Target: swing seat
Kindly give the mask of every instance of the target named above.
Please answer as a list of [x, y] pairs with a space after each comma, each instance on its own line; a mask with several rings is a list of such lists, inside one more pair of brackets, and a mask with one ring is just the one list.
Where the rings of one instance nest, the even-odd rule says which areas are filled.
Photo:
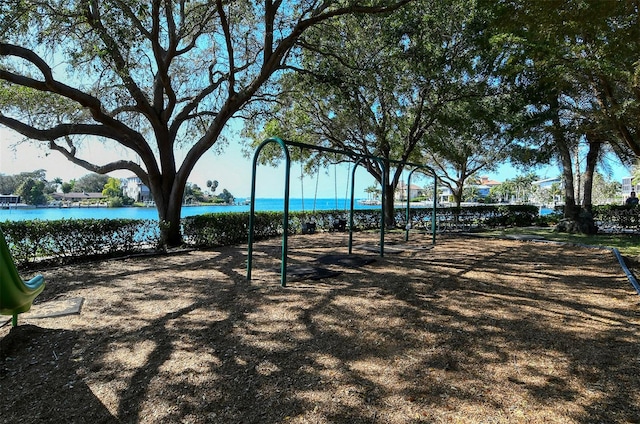
[[0, 229], [0, 315], [13, 315], [12, 323], [15, 327], [17, 324], [17, 318], [18, 314], [26, 312], [30, 310], [33, 300], [42, 292], [45, 286], [43, 275], [38, 275], [27, 281], [22, 280], [19, 275], [3, 234]]
[[333, 220], [332, 227], [334, 231], [345, 232], [346, 230], [346, 225], [347, 221], [344, 219], [338, 219], [334, 221]]
[[316, 231], [316, 224], [315, 222], [312, 222], [308, 223], [302, 223], [301, 228], [302, 234], [314, 234]]

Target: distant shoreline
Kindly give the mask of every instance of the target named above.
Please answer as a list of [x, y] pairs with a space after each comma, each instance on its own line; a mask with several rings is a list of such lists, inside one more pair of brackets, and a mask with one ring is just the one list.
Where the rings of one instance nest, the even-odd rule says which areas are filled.
[[[158, 220], [158, 213], [155, 205], [113, 207], [85, 205], [69, 207], [18, 205], [12, 204], [8, 207], [0, 206], [0, 221], [41, 220], [84, 219], [139, 219]], [[307, 212], [333, 210], [348, 211], [350, 202], [342, 199], [313, 199], [291, 198], [289, 204], [289, 211], [302, 211]], [[224, 204], [183, 205], [180, 218], [211, 213], [232, 213], [239, 212], [244, 213], [250, 211], [250, 203], [243, 200], [232, 205]], [[270, 198], [256, 198], [255, 203], [255, 210], [261, 212], [277, 212], [283, 210], [284, 199]], [[355, 209], [367, 209], [378, 208], [381, 206], [370, 206], [355, 204]]]

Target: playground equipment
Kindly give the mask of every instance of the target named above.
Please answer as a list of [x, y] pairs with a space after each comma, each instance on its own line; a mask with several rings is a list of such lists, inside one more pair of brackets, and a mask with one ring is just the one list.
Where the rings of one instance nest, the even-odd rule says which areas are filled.
[[[304, 171], [302, 161], [300, 163], [300, 173], [301, 193], [302, 207], [303, 219], [301, 223], [301, 230], [302, 234], [311, 234], [315, 233], [316, 229], [316, 221], [308, 221], [305, 216], [305, 209], [304, 186]], [[315, 214], [316, 210], [316, 206], [317, 196], [319, 181], [319, 169], [316, 173], [315, 194], [314, 193], [313, 209], [312, 214]]]
[[17, 327], [18, 314], [26, 312], [30, 310], [34, 298], [42, 292], [45, 286], [43, 275], [38, 275], [27, 281], [23, 281], [20, 277], [10, 252], [3, 233], [0, 229], [0, 315], [12, 315], [12, 325]]
[[[275, 137], [264, 140], [255, 150], [252, 169], [251, 200], [249, 223], [247, 267], [247, 280], [251, 280], [253, 257], [254, 224], [255, 210], [256, 174], [259, 154], [267, 144], [276, 143], [282, 148], [285, 158], [285, 184], [284, 191], [283, 226], [281, 269], [281, 286], [286, 287], [288, 244], [290, 180], [290, 171], [291, 157], [287, 146], [292, 146], [337, 154], [343, 154], [357, 159], [352, 169], [351, 180], [351, 195], [349, 221], [349, 254], [352, 254], [352, 244], [354, 223], [355, 181], [355, 173], [360, 163], [365, 159], [375, 160], [380, 164], [383, 171], [382, 180], [387, 181], [386, 169], [384, 165], [385, 159], [376, 156], [362, 155], [336, 149], [284, 140]], [[433, 244], [435, 244], [435, 203], [436, 183], [435, 172], [427, 166], [394, 160], [385, 160], [389, 162], [398, 163], [404, 166], [410, 166], [429, 171], [434, 177], [434, 203], [432, 219]], [[380, 226], [380, 244], [379, 251], [380, 257], [384, 256], [384, 242], [385, 224], [384, 207], [386, 195], [385, 190], [385, 183], [382, 186]], [[407, 218], [409, 218], [409, 204], [407, 204]]]
[[[285, 177], [283, 219], [282, 228], [283, 226], [281, 269], [281, 286], [286, 287], [286, 281], [288, 250], [289, 212], [290, 182], [290, 173], [291, 158], [288, 146], [294, 146], [326, 152], [342, 154], [349, 154], [349, 152], [329, 148], [290, 141], [285, 141], [279, 138], [269, 138], [261, 143], [256, 150], [254, 154], [252, 170], [251, 197], [251, 203], [249, 221], [248, 248], [247, 267], [247, 280], [251, 279], [254, 231], [256, 175], [259, 154], [267, 144], [274, 143], [279, 144], [284, 153], [285, 159]], [[354, 178], [357, 165], [363, 158], [362, 156], [353, 168], [352, 175], [352, 184], [349, 237], [349, 255], [352, 251], [352, 243], [354, 200]], [[384, 231], [385, 227], [384, 218], [384, 212], [382, 209], [380, 220], [380, 256], [384, 256]], [[371, 159], [378, 161], [382, 164], [382, 159], [376, 157], [370, 156]], [[384, 204], [385, 193], [383, 187], [382, 198]], [[386, 172], [382, 177], [386, 180]], [[383, 170], [385, 166], [381, 166]]]
[[411, 228], [410, 199], [410, 194], [411, 178], [413, 174], [417, 171], [429, 171], [434, 178], [433, 206], [432, 211], [431, 221], [432, 237], [432, 244], [435, 245], [436, 229], [436, 219], [437, 197], [437, 178], [435, 174], [431, 168], [424, 166], [416, 166], [409, 174], [407, 180], [406, 212], [406, 218], [405, 241], [409, 241], [409, 231]]

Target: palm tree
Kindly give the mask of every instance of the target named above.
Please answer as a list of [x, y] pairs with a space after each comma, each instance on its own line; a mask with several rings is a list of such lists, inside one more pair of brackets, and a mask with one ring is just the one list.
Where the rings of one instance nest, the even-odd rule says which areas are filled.
[[368, 198], [368, 200], [376, 200], [380, 197], [381, 191], [377, 186], [373, 185], [368, 187], [364, 190], [366, 194], [367, 192]]

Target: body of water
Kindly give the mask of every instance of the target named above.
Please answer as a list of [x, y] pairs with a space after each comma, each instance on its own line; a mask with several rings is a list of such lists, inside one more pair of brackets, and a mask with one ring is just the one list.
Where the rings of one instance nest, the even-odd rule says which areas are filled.
[[[71, 207], [69, 208], [22, 208], [0, 209], [0, 221], [38, 220], [81, 219], [145, 219], [158, 220], [156, 207], [128, 207], [116, 208], [94, 207]], [[301, 211], [312, 212], [316, 210], [348, 210], [350, 200], [338, 199], [336, 204], [336, 199], [304, 199], [304, 205], [302, 199], [292, 199], [289, 204], [289, 211]], [[182, 217], [198, 215], [209, 213], [250, 212], [250, 207], [247, 203], [238, 205], [202, 206], [183, 206], [181, 213]], [[284, 199], [255, 199], [255, 211], [282, 211], [284, 207]], [[354, 206], [355, 209], [379, 209], [381, 206], [362, 205], [356, 202]]]

